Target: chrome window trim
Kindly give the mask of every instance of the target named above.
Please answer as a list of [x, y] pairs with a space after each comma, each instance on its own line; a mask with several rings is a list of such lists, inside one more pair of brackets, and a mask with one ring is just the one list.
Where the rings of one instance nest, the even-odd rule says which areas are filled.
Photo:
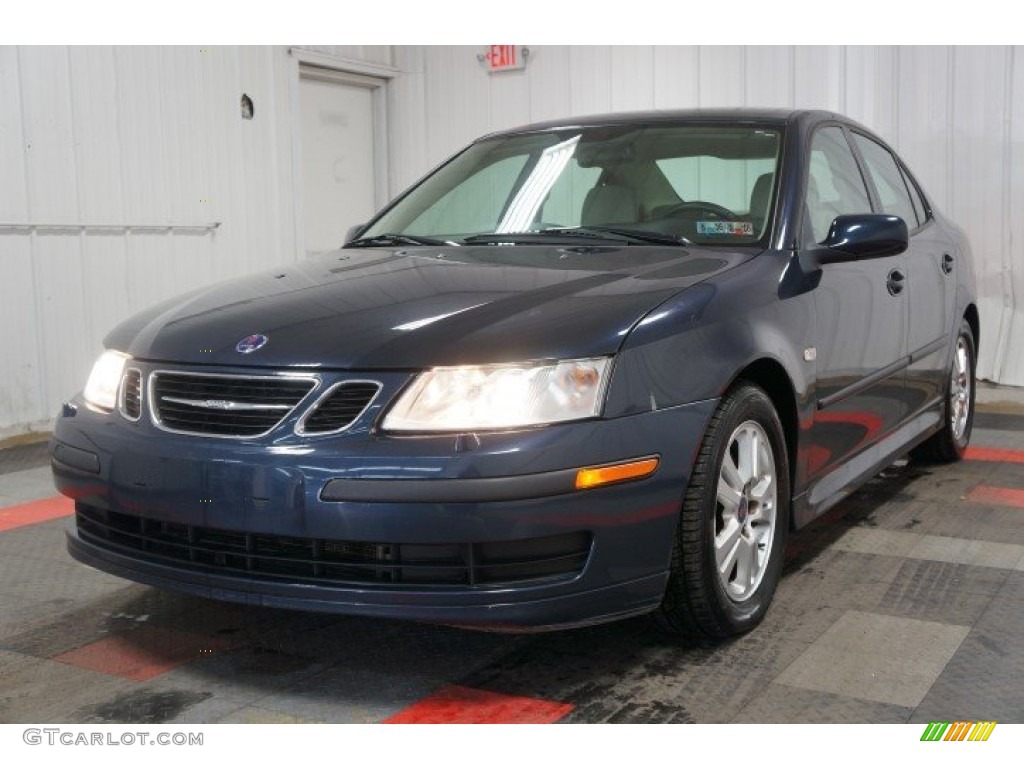
[[[280, 427], [283, 422], [300, 407], [303, 402], [316, 392], [322, 382], [322, 378], [315, 374], [277, 373], [262, 375], [215, 373], [168, 369], [154, 369], [147, 374], [146, 385], [147, 397], [150, 416], [153, 423], [158, 429], [169, 433], [216, 439], [247, 440], [259, 439], [268, 435]], [[160, 419], [156, 405], [154, 388], [156, 378], [161, 374], [188, 376], [196, 378], [214, 378], [254, 380], [277, 380], [286, 379], [311, 382], [312, 386], [309, 391], [302, 396], [295, 405], [267, 430], [258, 434], [215, 434], [176, 429], [165, 425]]]
[[[296, 435], [304, 437], [321, 437], [339, 434], [347, 430], [360, 419], [379, 397], [384, 385], [381, 381], [366, 379], [344, 379], [328, 387], [303, 414], [297, 422], [294, 429]], [[339, 428], [329, 431], [306, 432], [305, 425], [307, 420], [328, 397], [337, 389], [346, 384], [370, 384], [375, 385], [377, 389], [360, 412], [346, 424]]]
[[[146, 388], [145, 376], [139, 368], [135, 367], [125, 368], [119, 385], [117, 399], [117, 410], [121, 417], [130, 422], [134, 423], [138, 422], [141, 418], [145, 408], [144, 400], [146, 399], [144, 395]], [[132, 417], [127, 414], [125, 407], [125, 383], [128, 377], [133, 371], [139, 375], [139, 415], [136, 417]]]

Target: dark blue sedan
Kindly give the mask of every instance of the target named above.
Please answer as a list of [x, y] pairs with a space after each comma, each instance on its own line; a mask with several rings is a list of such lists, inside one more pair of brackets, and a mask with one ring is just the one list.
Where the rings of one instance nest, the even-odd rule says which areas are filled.
[[778, 582], [788, 533], [811, 521], [901, 454], [951, 462], [962, 456], [971, 434], [979, 325], [970, 249], [960, 229], [941, 215], [904, 163], [871, 131], [831, 112], [743, 110], [615, 115], [534, 125], [480, 138], [402, 195], [337, 251], [321, 258], [193, 292], [131, 317], [112, 331], [82, 393], [63, 405], [50, 447], [56, 484], [76, 505], [68, 550], [83, 563], [146, 584], [245, 603], [504, 629], [567, 627], [650, 613], [667, 629], [721, 638], [751, 629], [764, 617]]

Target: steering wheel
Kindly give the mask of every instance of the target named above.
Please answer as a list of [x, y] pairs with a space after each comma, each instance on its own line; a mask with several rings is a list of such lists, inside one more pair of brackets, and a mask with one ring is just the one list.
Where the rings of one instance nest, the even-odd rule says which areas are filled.
[[658, 218], [668, 218], [685, 212], [694, 211], [703, 212], [718, 219], [735, 219], [737, 214], [725, 207], [717, 204], [705, 201], [694, 200], [684, 202], [670, 206], [659, 212]]

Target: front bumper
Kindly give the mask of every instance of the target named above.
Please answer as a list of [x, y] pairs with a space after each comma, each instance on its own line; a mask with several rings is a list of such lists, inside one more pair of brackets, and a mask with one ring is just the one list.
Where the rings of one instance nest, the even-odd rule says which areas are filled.
[[[586, 533], [590, 551], [575, 572], [507, 583], [496, 577], [482, 583], [428, 584], [318, 577], [244, 570], [253, 557], [215, 555], [168, 558], [167, 549], [119, 546], [75, 525], [68, 532], [68, 549], [75, 558], [98, 569], [154, 586], [243, 603], [506, 629], [551, 628], [604, 621], [653, 610], [661, 602], [681, 501], [692, 460], [715, 402], [707, 401], [633, 416], [470, 437], [386, 437], [357, 425], [344, 434], [313, 440], [293, 435], [230, 441], [161, 432], [144, 418], [136, 423], [72, 402], [58, 419], [50, 448], [57, 489], [75, 500], [78, 511], [136, 519], [195, 538], [195, 530], [308, 542], [386, 542], [396, 549], [432, 546], [483, 547]], [[657, 473], [645, 479], [583, 491], [552, 492], [535, 478], [550, 480], [582, 468], [654, 454], [661, 458]]]

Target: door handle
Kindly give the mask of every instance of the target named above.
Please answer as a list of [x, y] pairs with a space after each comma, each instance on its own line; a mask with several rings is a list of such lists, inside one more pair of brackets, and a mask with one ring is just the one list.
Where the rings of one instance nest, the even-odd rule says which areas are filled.
[[905, 276], [901, 270], [896, 268], [889, 271], [887, 282], [887, 288], [890, 294], [894, 296], [900, 295], [904, 289]]
[[943, 255], [941, 265], [942, 272], [946, 275], [951, 274], [954, 268], [954, 258], [951, 254], [947, 253]]

